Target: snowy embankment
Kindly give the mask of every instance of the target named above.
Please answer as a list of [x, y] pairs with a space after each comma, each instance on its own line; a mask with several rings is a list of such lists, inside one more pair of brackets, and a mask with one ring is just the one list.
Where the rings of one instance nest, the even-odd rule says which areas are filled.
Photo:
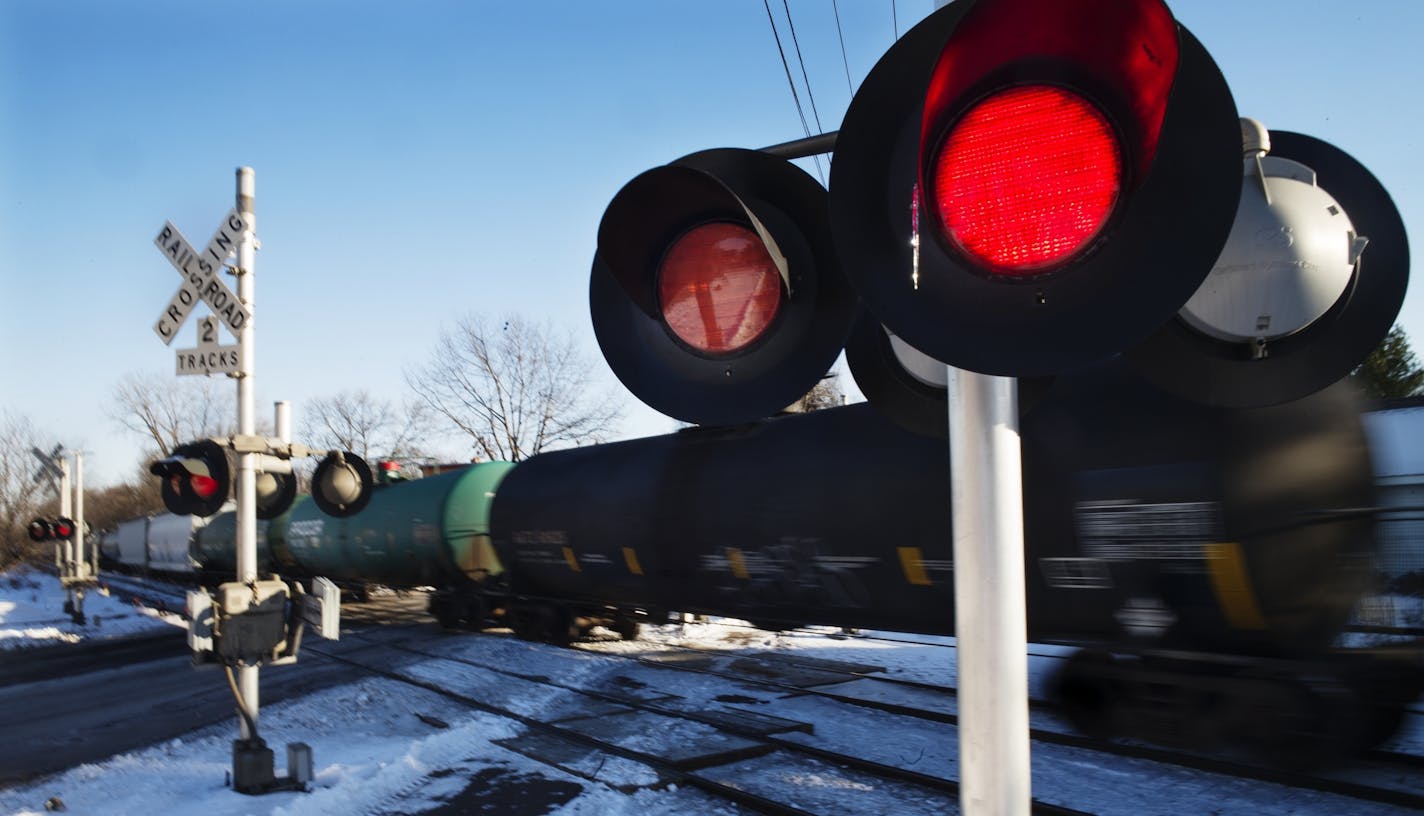
[[76, 642], [88, 639], [121, 637], [173, 626], [187, 626], [180, 616], [157, 611], [112, 597], [102, 590], [86, 592], [83, 603], [87, 623], [79, 626], [64, 609], [66, 595], [57, 577], [38, 570], [23, 567], [0, 574], [0, 650], [20, 649]]

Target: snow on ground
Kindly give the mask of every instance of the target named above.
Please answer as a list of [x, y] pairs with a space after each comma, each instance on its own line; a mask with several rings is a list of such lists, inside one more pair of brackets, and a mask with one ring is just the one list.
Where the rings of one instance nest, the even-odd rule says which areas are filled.
[[125, 602], [102, 591], [87, 591], [82, 602], [87, 623], [79, 626], [64, 609], [66, 595], [57, 577], [35, 569], [21, 568], [0, 574], [0, 650], [19, 649], [63, 643], [74, 643], [86, 639], [122, 637], [169, 626], [186, 626], [181, 617]]
[[[494, 744], [523, 730], [508, 718], [472, 711], [435, 693], [385, 678], [368, 678], [262, 708], [262, 734], [276, 754], [277, 774], [286, 773], [285, 745], [300, 741], [312, 746], [316, 777], [310, 791], [251, 797], [232, 792], [226, 785], [236, 724], [227, 721], [163, 742], [0, 791], [0, 815], [45, 816], [47, 800], [57, 796], [69, 813], [114, 815], [163, 813], [238, 816], [245, 814], [486, 813], [567, 816], [656, 816], [678, 814], [735, 814], [739, 811], [694, 789], [657, 784], [650, 768], [629, 760], [610, 758], [576, 776]], [[610, 638], [581, 651], [557, 650], [511, 640], [474, 638], [451, 641], [450, 658], [470, 648], [522, 674], [547, 673], [568, 684], [625, 669], [598, 653], [647, 652], [663, 644], [752, 652], [794, 649], [805, 656], [882, 666], [892, 676], [940, 684], [954, 683], [954, 651], [927, 644], [952, 642], [952, 638], [906, 637], [899, 643], [886, 633], [847, 638], [832, 628], [773, 634], [729, 621], [645, 628], [643, 641], [625, 642]], [[0, 645], [16, 646], [111, 635], [169, 624], [150, 611], [136, 609], [110, 598], [91, 595], [85, 610], [101, 622], [86, 628], [73, 625], [61, 612], [64, 595], [55, 579], [42, 573], [0, 574]], [[838, 778], [834, 769], [806, 766], [796, 778], [808, 795], [803, 804], [816, 812], [843, 812], [853, 799], [856, 813], [935, 812], [928, 802], [910, 808], [890, 790], [866, 791]], [[547, 689], [520, 694], [516, 684], [451, 660], [433, 659], [404, 666], [407, 676], [436, 680], [465, 676], [469, 686], [502, 682], [511, 698], [500, 702], [536, 714], [569, 703]], [[1234, 813], [1313, 813], [1311, 806], [1275, 800], [1268, 791], [1236, 795]], [[751, 781], [770, 773], [767, 785], [784, 785], [788, 764], [774, 765], [767, 759], [727, 768]], [[1186, 794], [1205, 813], [1219, 807], [1218, 792], [1208, 789]], [[867, 717], [858, 739], [880, 747], [887, 735], [874, 732], [875, 717]], [[1089, 781], [1111, 771], [1085, 756], [1082, 778]], [[699, 697], [698, 679], [688, 677], [687, 697]], [[944, 761], [952, 762], [952, 737], [945, 737]], [[25, 659], [20, 651], [0, 659]]]
[[[47, 779], [0, 792], [0, 813], [22, 816], [44, 816], [46, 800], [57, 796], [71, 814], [202, 814], [208, 816], [412, 813], [436, 807], [465, 789], [471, 776], [497, 774], [503, 784], [542, 777], [529, 795], [548, 795], [549, 781], [565, 783], [569, 802], [553, 812], [566, 816], [717, 813], [715, 806], [695, 791], [645, 790], [630, 795], [582, 780], [494, 745], [492, 741], [513, 736], [522, 729], [511, 720], [467, 710], [433, 693], [386, 679], [364, 679], [287, 703], [263, 707], [262, 733], [275, 754], [278, 775], [285, 773], [284, 745], [300, 741], [312, 746], [316, 772], [310, 793], [287, 792], [249, 798], [225, 787], [236, 725], [224, 723], [98, 763], [82, 765]], [[604, 777], [614, 785], [633, 778], [628, 770], [610, 778], [606, 769]]]

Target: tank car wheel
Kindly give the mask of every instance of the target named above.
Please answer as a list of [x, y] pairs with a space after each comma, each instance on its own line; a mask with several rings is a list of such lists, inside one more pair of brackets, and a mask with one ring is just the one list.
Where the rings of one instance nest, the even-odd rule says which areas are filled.
[[1292, 681], [1273, 681], [1263, 684], [1261, 690], [1251, 696], [1237, 720], [1239, 735], [1250, 751], [1260, 760], [1274, 766], [1295, 770], [1307, 770], [1318, 767], [1338, 758], [1347, 735], [1342, 720], [1346, 712], [1340, 701]]
[[1354, 748], [1359, 751], [1366, 751], [1374, 748], [1394, 735], [1400, 728], [1405, 719], [1407, 711], [1404, 703], [1392, 701], [1368, 704], [1362, 714]]
[[1102, 738], [1115, 733], [1114, 723], [1123, 692], [1120, 684], [1109, 675], [1115, 670], [1116, 660], [1110, 653], [1094, 650], [1081, 650], [1069, 658], [1052, 682], [1051, 695], [1070, 725], [1084, 735], [1094, 738]]
[[428, 611], [443, 628], [451, 629], [458, 628], [459, 618], [451, 598], [438, 595], [432, 595], [429, 602]]
[[556, 646], [565, 647], [569, 646], [577, 636], [572, 615], [569, 611], [561, 607], [551, 606], [541, 607], [542, 641]]
[[619, 635], [621, 639], [628, 641], [637, 640], [640, 634], [641, 627], [638, 621], [629, 616], [621, 615], [614, 619], [612, 627], [613, 631]]
[[469, 595], [461, 600], [463, 628], [473, 631], [482, 631], [485, 627], [488, 615], [488, 608], [483, 598], [477, 595]]
[[527, 607], [513, 607], [508, 610], [507, 615], [509, 627], [516, 637], [528, 641], [535, 641], [539, 640], [535, 618], [533, 611]]

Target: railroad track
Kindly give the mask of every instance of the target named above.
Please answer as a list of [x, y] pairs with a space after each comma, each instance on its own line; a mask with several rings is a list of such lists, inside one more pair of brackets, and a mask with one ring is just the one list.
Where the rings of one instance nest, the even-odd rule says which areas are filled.
[[0, 687], [47, 680], [79, 674], [123, 663], [138, 663], [171, 657], [184, 653], [186, 649], [181, 633], [175, 629], [160, 629], [152, 632], [90, 642], [81, 647], [70, 644], [39, 647], [26, 650], [14, 659], [0, 660]]
[[[681, 706], [676, 697], [612, 676], [605, 688], [588, 688], [558, 681], [545, 675], [516, 672], [493, 664], [407, 644], [383, 644], [391, 648], [497, 675], [500, 683], [553, 689], [580, 703], [571, 708], [572, 716], [533, 717], [512, 707], [489, 702], [450, 688], [451, 682], [411, 675], [409, 670], [390, 671], [360, 662], [361, 668], [450, 697], [479, 710], [513, 718], [541, 738], [569, 742], [646, 765], [664, 779], [693, 787], [762, 814], [812, 814], [826, 811], [804, 808], [805, 792], [747, 780], [752, 768], [782, 767], [795, 776], [834, 779], [833, 786], [849, 797], [856, 791], [892, 792], [895, 800], [906, 805], [898, 812], [936, 814], [957, 811], [958, 783], [944, 776], [914, 771], [847, 753], [804, 744], [786, 736], [808, 725], [739, 707]], [[646, 734], [665, 730], [694, 735], [707, 749], [660, 750], [647, 744]], [[1034, 802], [1035, 813], [1072, 815], [1087, 812], [1047, 802]], [[533, 748], [512, 744], [505, 747], [546, 760], [547, 745], [536, 740]], [[519, 648], [546, 648], [502, 638]], [[503, 688], [505, 698], [523, 696]], [[608, 725], [623, 720], [629, 730]]]
[[[956, 689], [946, 685], [886, 676], [872, 670], [880, 667], [802, 656], [793, 652], [743, 652], [650, 642], [643, 654], [626, 654], [621, 644], [606, 652], [593, 643], [582, 646], [599, 654], [633, 660], [649, 667], [706, 673], [728, 679], [769, 684], [789, 692], [827, 698], [857, 706], [930, 721], [958, 725]], [[1105, 740], [1079, 735], [1064, 723], [1044, 700], [1030, 699], [1031, 738], [1036, 742], [1086, 749], [1127, 759], [1152, 761], [1189, 769], [1424, 810], [1424, 757], [1411, 753], [1374, 749], [1343, 767], [1314, 772], [1299, 771], [1124, 740]], [[778, 682], [764, 666], [779, 663], [793, 667], [791, 682]], [[911, 641], [917, 645], [953, 649], [953, 645]], [[1034, 658], [1059, 658], [1055, 652], [1031, 653]], [[650, 656], [646, 650], [654, 650], [659, 656]], [[882, 638], [902, 643], [898, 638]]]
[[136, 600], [158, 610], [186, 616], [186, 594], [187, 588], [108, 571], [101, 576], [100, 583], [108, 586], [110, 594]]
[[[891, 711], [871, 704], [872, 712], [850, 713], [865, 702], [816, 693], [816, 689], [757, 678], [701, 672], [689, 695], [687, 682], [650, 681], [648, 675], [618, 671], [618, 655], [589, 654], [521, 642], [498, 634], [484, 634], [459, 642], [390, 644], [395, 648], [430, 660], [416, 678], [435, 691], [466, 683], [476, 687], [501, 683], [530, 684], [618, 708], [616, 714], [603, 713], [601, 719], [642, 716], [689, 721], [771, 746], [757, 762], [764, 766], [793, 760], [815, 769], [804, 773], [858, 773], [847, 785], [910, 785], [905, 796], [935, 796], [941, 803], [957, 801], [954, 735], [943, 730], [944, 711], [928, 713], [904, 707]], [[1125, 768], [1144, 777], [1128, 790], [1151, 791], [1203, 784], [1203, 774], [1221, 780], [1211, 784], [1229, 791], [1232, 779], [1247, 778], [1295, 789], [1295, 796], [1340, 796], [1336, 809], [1353, 812], [1395, 812], [1398, 807], [1419, 808], [1424, 801], [1413, 794], [1363, 785], [1357, 781], [1281, 776], [1222, 762], [1201, 764], [1198, 758], [1123, 745], [1105, 752], [1103, 744], [1081, 738], [1057, 739], [1037, 728], [1034, 732], [1036, 813], [1096, 812], [1078, 806], [1080, 791], [1054, 792], [1056, 772], [1042, 772], [1040, 755], [1070, 767], [1090, 764]], [[743, 760], [697, 772], [718, 784], [745, 776]], [[513, 659], [511, 650], [533, 653], [534, 673], [505, 669]], [[687, 666], [654, 661], [655, 665], [638, 663], [639, 671], [687, 671]], [[763, 802], [741, 802], [761, 812], [792, 813]], [[1143, 801], [1161, 812], [1177, 812], [1159, 796]], [[570, 726], [554, 717], [545, 719], [545, 727], [563, 730]], [[865, 744], [866, 730], [876, 733], [875, 744]], [[578, 683], [555, 681], [551, 677], [579, 677]], [[395, 673], [403, 682], [410, 677], [408, 670]], [[654, 764], [653, 760], [636, 752], [634, 758]], [[505, 688], [498, 693], [507, 699], [515, 693]], [[590, 673], [590, 658], [602, 668]], [[683, 784], [704, 785], [689, 778]]]
[[[767, 705], [777, 698], [812, 699], [840, 708], [870, 709], [887, 718], [887, 733], [897, 733], [908, 722], [957, 725], [957, 701], [952, 690], [927, 682], [884, 676], [879, 667], [813, 658], [791, 652], [737, 652], [664, 644], [639, 643], [637, 656], [600, 650], [596, 643], [580, 649], [605, 660], [635, 661], [645, 670], [693, 672], [726, 683], [722, 693], [698, 704], [719, 703], [713, 708], [741, 710], [730, 723], [725, 712], [711, 715], [673, 700], [639, 699], [658, 695], [659, 679], [622, 675], [618, 688], [590, 689], [550, 680], [559, 671], [537, 674], [510, 672], [488, 656], [490, 643], [521, 650], [549, 649], [495, 634], [479, 635], [475, 654], [451, 655], [445, 649], [387, 643], [388, 647], [433, 660], [449, 661], [524, 683], [540, 684], [632, 712], [697, 722], [734, 737], [753, 741], [781, 757], [794, 757], [822, 774], [828, 767], [863, 774], [867, 778], [915, 786], [911, 790], [941, 804], [957, 801], [957, 786], [947, 772], [926, 773], [913, 767], [936, 757], [908, 749], [898, 757], [864, 758], [848, 746], [832, 750], [808, 744], [795, 716], [759, 716], [746, 705]], [[1424, 809], [1424, 783], [1404, 787], [1371, 783], [1369, 779], [1419, 779], [1424, 760], [1412, 754], [1375, 752], [1344, 771], [1326, 775], [1306, 775], [1130, 743], [1094, 741], [1073, 733], [1046, 711], [1034, 711], [1034, 742], [1135, 761], [1141, 760], [1182, 769], [1265, 782], [1386, 805]], [[582, 745], [648, 764], [669, 779], [677, 779], [761, 812], [789, 813], [804, 812], [760, 801], [761, 794], [733, 795], [718, 788], [729, 783], [702, 769], [688, 769], [636, 751], [619, 754], [585, 733]], [[412, 678], [405, 670], [391, 671], [378, 665], [364, 665], [368, 670], [441, 693], [462, 694], [430, 678]], [[362, 665], [359, 660], [310, 643], [304, 648], [353, 665]], [[568, 725], [549, 721], [550, 739], [567, 737]], [[1039, 812], [1079, 812], [1060, 804], [1039, 802]], [[896, 693], [879, 695], [862, 687], [894, 688]], [[942, 731], [926, 738], [953, 745]], [[940, 756], [943, 767], [953, 770], [953, 757]], [[947, 644], [910, 641], [920, 645], [953, 649]], [[554, 649], [553, 664], [571, 651]], [[1038, 657], [1057, 658], [1051, 647]], [[767, 731], [790, 722], [787, 732]], [[407, 608], [406, 614], [419, 619], [424, 614]], [[875, 638], [904, 643], [902, 637]], [[346, 637], [365, 637], [361, 633], [347, 631]], [[776, 677], [795, 674], [790, 683]], [[742, 762], [732, 755], [724, 765]], [[483, 710], [501, 714], [499, 706]], [[377, 617], [380, 611], [361, 604]]]

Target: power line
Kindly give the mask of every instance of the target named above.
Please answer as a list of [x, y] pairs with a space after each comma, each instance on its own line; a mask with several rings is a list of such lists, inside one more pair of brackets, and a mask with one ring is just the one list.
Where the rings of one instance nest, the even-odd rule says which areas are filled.
[[[763, 0], [776, 44], [783, 66], [803, 128], [804, 134], [809, 138], [811, 133], [790, 69], [768, 0]], [[818, 175], [823, 185], [826, 183], [818, 157], [814, 157]]]
[[843, 61], [848, 90], [853, 97], [854, 94], [853, 84], [849, 72], [842, 29], [836, 0], [832, 0], [833, 9]]
[[825, 131], [820, 122], [804, 61], [789, 8], [789, 0], [782, 0], [797, 57], [800, 65], [808, 97], [813, 113], [813, 117], [817, 126], [817, 134]]
[[892, 12], [892, 23], [896, 41], [899, 38], [898, 25], [898, 15], [895, 0], [891, 0]]

